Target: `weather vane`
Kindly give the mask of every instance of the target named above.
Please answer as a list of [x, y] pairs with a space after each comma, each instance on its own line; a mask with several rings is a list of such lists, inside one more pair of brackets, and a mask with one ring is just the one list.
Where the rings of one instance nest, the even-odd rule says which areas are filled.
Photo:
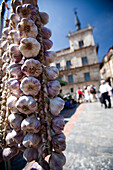
[[77, 14], [77, 8], [74, 8], [74, 13]]

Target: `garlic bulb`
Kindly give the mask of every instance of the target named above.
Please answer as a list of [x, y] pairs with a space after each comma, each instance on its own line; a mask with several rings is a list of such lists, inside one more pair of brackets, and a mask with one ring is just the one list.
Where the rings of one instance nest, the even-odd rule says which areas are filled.
[[10, 146], [14, 146], [15, 143], [13, 137], [12, 132], [9, 132], [6, 136], [5, 140], [7, 145]]
[[14, 90], [19, 90], [20, 88], [20, 81], [14, 78], [10, 78], [8, 81], [8, 83], [11, 89]]
[[3, 156], [3, 159], [6, 161], [17, 155], [19, 152], [19, 150], [15, 147], [10, 147], [12, 148], [8, 147], [4, 149], [3, 150], [3, 154], [2, 152]]
[[22, 72], [28, 76], [38, 77], [42, 72], [42, 69], [41, 64], [38, 60], [32, 59], [27, 59], [22, 66], [22, 69], [21, 67]]
[[30, 37], [28, 38], [24, 38], [20, 41], [20, 45], [19, 48], [23, 56], [27, 58], [34, 57], [36, 57], [38, 55], [40, 48], [40, 43], [35, 39]]
[[54, 80], [49, 82], [48, 82], [47, 86], [47, 90], [50, 97], [54, 97], [54, 96], [59, 94], [61, 87], [60, 83], [58, 82], [60, 81]]
[[46, 25], [49, 21], [49, 17], [47, 13], [45, 12], [39, 12], [41, 20], [42, 25]]
[[10, 125], [13, 129], [17, 130], [17, 131], [21, 129], [21, 123], [23, 119], [24, 118], [20, 115], [16, 113], [13, 113], [9, 115], [8, 120], [10, 124]]
[[56, 53], [52, 51], [45, 51], [45, 60], [46, 58], [45, 63], [46, 67], [47, 66], [51, 63], [53, 62], [56, 57]]
[[12, 13], [10, 17], [10, 25], [15, 29], [16, 28], [18, 23], [19, 23], [20, 19], [18, 15], [14, 13]]
[[4, 52], [7, 51], [8, 47], [8, 40], [4, 40], [6, 41], [1, 42], [1, 48]]
[[2, 56], [2, 60], [3, 62], [7, 62], [7, 64], [10, 60], [10, 56], [9, 56], [7, 51], [5, 52], [4, 52]]
[[10, 30], [10, 27], [5, 27], [7, 28], [3, 28], [2, 33], [2, 38], [7, 38], [8, 34]]
[[19, 49], [19, 46], [16, 44], [11, 44], [9, 47], [9, 53], [12, 58], [13, 61], [17, 63], [21, 61], [22, 57], [22, 55]]
[[63, 116], [59, 115], [55, 116], [52, 120], [52, 128], [55, 133], [58, 134], [62, 133], [62, 129], [63, 130], [65, 125]]
[[24, 157], [27, 162], [30, 162], [34, 160], [37, 160], [38, 154], [36, 149], [34, 148], [29, 148], [25, 149], [25, 150], [23, 154]]
[[20, 88], [23, 92], [25, 95], [29, 95], [36, 96], [40, 90], [41, 88], [41, 86], [39, 80], [33, 77], [26, 77], [21, 81]]
[[21, 6], [21, 2], [18, 0], [13, 0], [12, 5], [12, 12], [16, 13], [16, 9], [20, 4]]
[[16, 103], [16, 105], [15, 105], [18, 110], [22, 113], [26, 114], [30, 114], [36, 111], [37, 110], [37, 106], [36, 101], [32, 98], [34, 97], [28, 96], [21, 96]]
[[51, 30], [46, 27], [42, 27], [41, 30], [42, 37], [45, 39], [49, 39], [50, 38], [52, 34]]
[[17, 101], [17, 97], [15, 96], [10, 96], [7, 100], [7, 104], [12, 114], [13, 113], [17, 113], [18, 111], [15, 105]]
[[47, 39], [43, 39], [43, 43], [44, 47], [45, 50], [49, 50], [53, 45], [53, 42], [51, 40]]
[[38, 17], [36, 10], [34, 9], [36, 9], [33, 5], [29, 4], [23, 4], [25, 5], [21, 5], [16, 8], [16, 11], [19, 16], [21, 19], [24, 18], [30, 19], [34, 21], [34, 23], [37, 19], [37, 15]]
[[12, 131], [12, 135], [15, 142], [19, 144], [21, 144], [25, 135], [24, 136], [24, 132], [20, 130], [21, 131], [17, 131], [13, 129]]
[[14, 63], [10, 63], [12, 64], [9, 64], [8, 68], [10, 72], [11, 76], [17, 79], [21, 79], [23, 75], [22, 71], [21, 70], [21, 64]]
[[49, 163], [51, 169], [54, 170], [61, 170], [64, 168], [62, 168], [65, 163], [66, 163], [66, 159], [63, 153], [57, 153], [53, 151], [50, 158]]
[[18, 23], [17, 28], [19, 30], [21, 38], [25, 38], [29, 37], [36, 38], [36, 37], [38, 33], [37, 27], [32, 20], [29, 20], [25, 18], [24, 17], [21, 21], [21, 22]]
[[22, 121], [21, 125], [21, 129], [24, 131], [35, 133], [38, 133], [39, 132], [41, 128], [41, 124], [39, 120], [34, 116], [31, 116], [27, 118]]
[[14, 78], [10, 78], [8, 82], [10, 90], [11, 90], [12, 95], [14, 95], [18, 97], [21, 96], [20, 83], [20, 81]]
[[59, 70], [55, 67], [54, 66], [50, 67], [48, 67], [50, 66], [46, 67], [46, 75], [48, 80], [53, 80], [57, 78], [59, 74]]
[[13, 30], [12, 29], [9, 33], [8, 40], [9, 38], [12, 44], [14, 41], [14, 44], [19, 44], [20, 40], [20, 36], [19, 31]]
[[2, 67], [3, 74], [5, 75], [7, 70], [8, 64], [9, 63], [4, 63]]
[[54, 115], [58, 115], [63, 108], [64, 106], [64, 99], [63, 101], [60, 97], [56, 97], [52, 99], [50, 99], [50, 109], [52, 114]]
[[22, 143], [25, 147], [29, 148], [27, 147], [34, 147], [39, 144], [39, 143], [41, 140], [41, 139], [38, 133], [27, 133], [24, 138]]
[[56, 135], [55, 134], [52, 138], [52, 145], [57, 153], [60, 153], [66, 149], [65, 137], [63, 133], [60, 134]]

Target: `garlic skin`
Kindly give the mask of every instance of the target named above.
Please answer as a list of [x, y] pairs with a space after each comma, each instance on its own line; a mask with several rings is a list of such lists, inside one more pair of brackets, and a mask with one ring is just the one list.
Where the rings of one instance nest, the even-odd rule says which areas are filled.
[[39, 143], [41, 140], [40, 136], [38, 135], [40, 134], [34, 133], [27, 133], [24, 138], [22, 143], [25, 147], [29, 148], [30, 147], [34, 147], [39, 144]]
[[6, 41], [1, 42], [1, 48], [4, 52], [7, 51], [8, 47], [8, 40], [4, 40]]
[[37, 0], [31, 0], [33, 1], [29, 0], [22, 0], [22, 4], [32, 4], [34, 6], [38, 5], [37, 4]]
[[10, 78], [8, 81], [8, 83], [11, 89], [14, 90], [20, 90], [20, 81], [14, 78]]
[[39, 80], [33, 77], [26, 77], [21, 81], [20, 88], [23, 92], [25, 95], [29, 95], [36, 96], [39, 92], [41, 88], [41, 84], [40, 84]]
[[15, 30], [18, 23], [19, 23], [20, 19], [18, 15], [14, 13], [13, 12], [10, 16], [10, 26], [12, 26]]
[[60, 81], [54, 80], [47, 83], [47, 90], [50, 97], [54, 97], [54, 96], [59, 94], [61, 87], [60, 83], [58, 82]]
[[25, 18], [24, 17], [21, 21], [21, 23], [20, 21], [18, 25], [17, 26], [18, 31], [19, 30], [21, 38], [28, 38], [29, 37], [36, 38], [36, 37], [38, 33], [37, 27], [32, 20], [29, 20]]
[[36, 149], [34, 148], [29, 148], [25, 149], [25, 150], [23, 154], [24, 157], [27, 162], [30, 162], [34, 160], [37, 160], [38, 154]]
[[41, 64], [38, 60], [32, 59], [27, 59], [24, 63], [21, 68], [22, 72], [28, 76], [32, 76], [37, 78], [42, 72], [42, 69]]
[[52, 136], [52, 145], [56, 152], [59, 153], [60, 153], [66, 149], [65, 137], [63, 133], [60, 133], [62, 134]]
[[12, 94], [7, 100], [7, 104], [9, 108], [11, 113], [17, 113], [18, 111], [15, 105], [17, 101], [17, 97], [16, 96], [12, 96]]
[[[45, 170], [36, 162], [34, 162], [31, 166], [30, 168], [32, 169], [39, 170]], [[44, 166], [44, 165], [43, 164], [43, 166]]]
[[21, 19], [24, 18], [30, 19], [34, 21], [34, 23], [37, 19], [38, 15], [36, 11], [36, 9], [33, 5], [29, 4], [23, 4], [25, 5], [21, 5], [16, 8], [16, 11], [19, 16]]
[[12, 132], [9, 132], [6, 136], [5, 140], [7, 145], [10, 146], [14, 146], [15, 141], [14, 143], [14, 141]]
[[[11, 30], [9, 33], [9, 37], [13, 44], [14, 43], [15, 44], [19, 44], [20, 40], [20, 36], [19, 31], [15, 30]], [[13, 40], [14, 41], [12, 41], [12, 40]]]
[[22, 55], [19, 49], [19, 46], [16, 44], [11, 44], [9, 47], [9, 53], [13, 61], [17, 63], [21, 61], [22, 57]]
[[21, 96], [22, 92], [21, 94], [20, 85], [20, 81], [14, 78], [10, 78], [8, 81], [9, 87], [11, 91], [12, 94], [18, 97]]
[[52, 80], [56, 79], [59, 75], [59, 70], [55, 67], [53, 66], [49, 67], [50, 66], [46, 67], [45, 71], [46, 69], [46, 75], [48, 80]]
[[51, 51], [45, 51], [44, 55], [45, 53], [45, 63], [43, 63], [47, 66], [51, 63], [53, 62], [56, 57], [57, 56], [55, 52]]
[[50, 38], [52, 34], [51, 30], [46, 27], [42, 27], [41, 30], [42, 37], [45, 39], [49, 39]]
[[10, 124], [10, 125], [13, 129], [17, 130], [17, 131], [21, 129], [21, 123], [23, 119], [24, 118], [20, 115], [16, 113], [13, 113], [8, 116], [8, 120]]
[[3, 28], [2, 33], [2, 38], [6, 39], [10, 30], [10, 27], [5, 27], [7, 28]]
[[6, 61], [8, 63], [10, 60], [10, 56], [9, 56], [7, 51], [5, 52], [4, 52], [2, 56], [2, 60], [5, 64]]
[[4, 74], [6, 73], [8, 65], [8, 63], [4, 63], [2, 67], [2, 70]]
[[52, 99], [50, 99], [50, 108], [51, 114], [56, 115], [58, 115], [63, 108], [65, 103], [64, 100], [63, 101], [60, 97], [56, 97]]
[[29, 96], [21, 96], [16, 103], [16, 105], [15, 105], [19, 112], [26, 114], [30, 114], [36, 111], [37, 109], [37, 104], [33, 97]]
[[18, 144], [18, 149], [23, 152], [24, 152], [26, 148], [21, 144]]
[[21, 5], [21, 2], [18, 0], [14, 0], [12, 4], [12, 12], [16, 13], [16, 10], [17, 6]]
[[16, 78], [17, 79], [21, 79], [23, 75], [23, 74], [21, 70], [21, 65], [16, 63], [11, 63], [10, 65], [9, 63], [8, 69], [12, 77]]
[[39, 120], [34, 116], [31, 116], [27, 118], [22, 121], [21, 126], [21, 130], [28, 132], [37, 133], [39, 132], [41, 128], [41, 124]]
[[43, 39], [44, 51], [45, 49], [45, 51], [50, 49], [53, 45], [53, 42], [49, 39]]
[[39, 12], [40, 17], [42, 25], [46, 25], [49, 21], [49, 15], [45, 12]]
[[63, 153], [57, 153], [54, 151], [53, 151], [50, 157], [49, 162], [50, 169], [55, 170], [62, 170], [63, 169], [63, 165], [66, 163], [66, 159]]
[[20, 45], [19, 48], [22, 54], [25, 58], [36, 57], [38, 55], [40, 48], [40, 43], [35, 39], [30, 37], [28, 38], [24, 38], [20, 41]]
[[12, 157], [16, 156], [19, 152], [19, 150], [15, 147], [10, 147], [12, 148], [8, 147], [4, 149], [3, 150], [3, 154], [2, 152], [3, 156], [3, 159], [6, 161], [10, 160]]
[[21, 144], [25, 135], [23, 131], [19, 130], [20, 131], [17, 131], [13, 129], [12, 131], [12, 135], [14, 140], [17, 144]]
[[65, 122], [64, 121], [64, 117], [60, 115], [55, 116], [52, 120], [52, 129], [54, 132], [54, 133], [58, 134], [62, 133], [62, 130], [64, 130]]

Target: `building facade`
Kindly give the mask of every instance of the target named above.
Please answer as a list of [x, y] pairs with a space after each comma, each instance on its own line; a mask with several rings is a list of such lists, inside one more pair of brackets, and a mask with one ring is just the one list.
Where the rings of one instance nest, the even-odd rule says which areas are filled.
[[64, 86], [62, 86], [62, 93], [65, 94], [69, 93], [73, 95], [78, 88], [79, 87], [83, 89], [84, 86], [87, 86], [93, 84], [98, 88], [99, 86], [100, 76], [99, 72], [100, 73], [99, 69], [100, 63], [98, 63], [97, 56], [97, 47], [95, 44], [92, 32], [93, 31], [93, 27], [89, 26], [91, 25], [89, 23], [87, 28], [85, 28], [81, 29], [80, 24], [80, 22], [78, 22], [78, 18], [76, 18], [76, 22], [77, 30], [74, 32], [73, 33], [69, 32], [67, 37], [68, 37], [69, 42], [70, 46], [71, 47], [57, 51], [57, 56], [54, 62], [55, 63], [51, 63], [51, 66], [56, 66], [59, 70], [59, 79], [60, 79], [67, 82], [68, 83]]
[[109, 48], [108, 52], [104, 57], [102, 62], [100, 66], [100, 73], [101, 79], [104, 79], [109, 82], [109, 83], [112, 87], [113, 89], [113, 46], [110, 48]]

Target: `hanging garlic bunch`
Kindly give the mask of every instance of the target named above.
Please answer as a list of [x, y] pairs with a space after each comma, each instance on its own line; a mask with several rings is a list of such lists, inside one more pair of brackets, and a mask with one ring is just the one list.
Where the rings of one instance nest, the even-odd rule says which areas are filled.
[[[64, 121], [63, 117], [58, 115], [64, 106], [64, 102], [58, 95], [61, 87], [59, 82], [56, 79], [60, 73], [56, 67], [49, 67], [49, 64], [53, 61], [56, 56], [56, 53], [50, 50], [53, 44], [50, 39], [51, 35], [51, 30], [45, 27], [49, 20], [48, 14], [44, 12], [39, 12], [36, 0], [22, 0], [22, 4], [19, 0], [12, 0], [12, 12], [10, 18], [9, 26], [3, 30], [3, 33], [1, 41], [2, 54], [2, 60], [4, 64], [2, 68], [3, 72], [3, 77], [1, 101], [2, 104], [1, 109], [1, 116], [0, 123], [2, 122], [4, 124], [0, 125], [1, 135], [5, 141], [0, 140], [3, 151], [2, 154], [4, 160], [8, 160], [17, 154], [22, 147], [23, 155], [27, 162], [36, 161], [38, 165], [36, 166], [42, 166], [42, 169], [53, 169], [51, 170], [61, 169], [65, 163], [65, 157], [62, 151], [66, 149], [65, 137], [62, 131], [64, 127]], [[49, 155], [50, 157], [48, 164], [45, 157]], [[54, 116], [51, 119], [51, 114]], [[6, 129], [2, 132], [3, 128]]]

